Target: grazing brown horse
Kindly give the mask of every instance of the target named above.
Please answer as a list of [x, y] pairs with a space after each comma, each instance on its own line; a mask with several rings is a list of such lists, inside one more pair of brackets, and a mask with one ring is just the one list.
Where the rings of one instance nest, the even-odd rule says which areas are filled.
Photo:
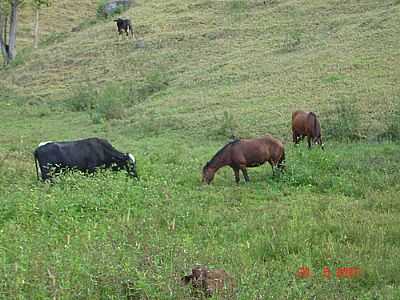
[[271, 164], [274, 174], [276, 166], [283, 171], [284, 169], [284, 162], [285, 156], [283, 144], [281, 142], [270, 135], [263, 136], [265, 137], [250, 139], [238, 139], [229, 143], [219, 150], [213, 157], [203, 168], [203, 177], [202, 181], [208, 184], [213, 180], [215, 174], [221, 167], [230, 166], [234, 172], [236, 183], [240, 182], [239, 170], [241, 170], [246, 182], [249, 180], [246, 167], [254, 167], [259, 166], [267, 162]]
[[293, 142], [296, 144], [306, 136], [307, 136], [308, 147], [311, 148], [311, 142], [315, 143], [320, 145], [322, 150], [324, 149], [324, 145], [322, 141], [320, 124], [315, 113], [312, 112], [296, 111], [292, 113], [292, 124]]

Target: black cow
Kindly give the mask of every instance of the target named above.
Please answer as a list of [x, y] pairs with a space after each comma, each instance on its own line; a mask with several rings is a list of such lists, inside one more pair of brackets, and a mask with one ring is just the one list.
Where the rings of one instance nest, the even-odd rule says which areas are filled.
[[130, 31], [130, 33], [133, 38], [134, 33], [133, 32], [133, 28], [130, 20], [128, 19], [123, 19], [120, 17], [118, 18], [113, 21], [117, 23], [117, 27], [119, 35], [121, 35], [124, 30], [127, 36], [128, 36]]
[[92, 173], [98, 168], [109, 168], [113, 170], [117, 170], [126, 169], [130, 176], [138, 178], [136, 170], [136, 162], [134, 156], [129, 153], [124, 154], [115, 149], [107, 140], [96, 138], [90, 138], [75, 141], [55, 142], [48, 142], [40, 143], [38, 147], [34, 152], [34, 156], [38, 181], [39, 179], [39, 171], [43, 181], [51, 178], [53, 174], [56, 174], [63, 170], [71, 168], [79, 170], [83, 172]]

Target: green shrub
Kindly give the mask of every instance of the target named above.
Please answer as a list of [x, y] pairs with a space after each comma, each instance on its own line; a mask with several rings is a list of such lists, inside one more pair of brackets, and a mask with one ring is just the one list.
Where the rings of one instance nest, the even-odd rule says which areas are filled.
[[335, 103], [334, 109], [330, 112], [330, 116], [322, 123], [323, 132], [326, 137], [331, 138], [338, 140], [345, 141], [345, 140], [350, 141], [359, 140], [361, 137], [359, 130], [360, 126], [360, 112], [358, 111], [353, 103], [344, 100], [340, 100]]
[[100, 0], [98, 3], [96, 10], [96, 13], [97, 17], [103, 17], [103, 18], [107, 16], [105, 15], [104, 11], [104, 7], [107, 1], [108, 0]]
[[107, 0], [100, 0], [97, 6], [96, 13], [97, 17], [101, 18], [105, 18], [120, 14], [126, 10], [127, 10], [129, 6], [124, 5], [120, 5], [115, 9], [113, 13], [108, 15], [104, 12], [104, 8], [107, 3]]

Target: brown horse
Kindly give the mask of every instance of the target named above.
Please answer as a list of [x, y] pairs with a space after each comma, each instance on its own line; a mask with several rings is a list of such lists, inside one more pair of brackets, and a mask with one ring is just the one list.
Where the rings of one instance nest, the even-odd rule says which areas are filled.
[[322, 150], [324, 149], [324, 145], [322, 141], [320, 124], [315, 113], [312, 112], [296, 111], [292, 113], [292, 126], [293, 142], [297, 145], [301, 139], [302, 141], [306, 135], [307, 137], [308, 147], [311, 148], [311, 142], [315, 143], [320, 145]]
[[203, 168], [203, 177], [202, 181], [208, 184], [213, 180], [215, 174], [221, 167], [230, 166], [234, 172], [236, 183], [240, 182], [239, 171], [240, 169], [242, 171], [245, 181], [250, 181], [245, 167], [254, 167], [259, 166], [267, 162], [271, 164], [274, 174], [276, 166], [283, 171], [284, 169], [284, 162], [285, 156], [283, 144], [281, 142], [270, 135], [263, 136], [265, 137], [250, 139], [238, 139], [229, 143], [219, 150], [207, 164]]

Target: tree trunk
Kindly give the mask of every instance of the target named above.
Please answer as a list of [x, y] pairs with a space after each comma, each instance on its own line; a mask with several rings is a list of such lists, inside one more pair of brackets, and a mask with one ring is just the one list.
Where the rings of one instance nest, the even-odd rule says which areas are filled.
[[3, 29], [4, 33], [4, 36], [3, 41], [6, 42], [7, 42], [7, 27], [8, 15], [4, 14], [6, 15], [3, 15], [4, 21], [3, 19], [4, 25]]
[[7, 16], [2, 15], [2, 13], [0, 10], [0, 50], [2, 54], [4, 62], [4, 64], [7, 64], [8, 62], [8, 51], [7, 51], [5, 42], [6, 42], [5, 38], [6, 34], [3, 39], [3, 32], [6, 33], [6, 27], [5, 29], [6, 21]]
[[17, 13], [19, 2], [18, 0], [13, 0], [11, 4], [10, 26], [9, 37], [9, 51], [8, 56], [10, 61], [14, 59], [16, 55], [16, 43], [17, 23]]
[[38, 7], [36, 7], [35, 9], [35, 13], [34, 30], [34, 45], [33, 45], [35, 49], [38, 48], [39, 32], [39, 11], [40, 11]]

